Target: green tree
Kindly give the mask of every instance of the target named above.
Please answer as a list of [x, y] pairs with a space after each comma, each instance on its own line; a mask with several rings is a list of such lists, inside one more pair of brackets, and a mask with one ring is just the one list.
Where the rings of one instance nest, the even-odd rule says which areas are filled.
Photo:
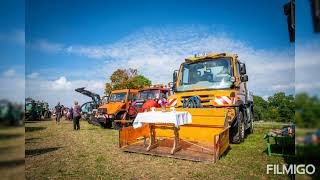
[[110, 83], [106, 83], [105, 86], [105, 94], [108, 95], [110, 94], [112, 90], [129, 89], [137, 89], [151, 86], [151, 81], [147, 78], [142, 75], [139, 75], [137, 70], [129, 68], [130, 69], [119, 69], [114, 72], [113, 73], [110, 77]]
[[[269, 108], [276, 109], [279, 115], [279, 119], [274, 119], [275, 121], [286, 122], [294, 122], [295, 110], [295, 106], [294, 99], [293, 95], [290, 95], [286, 96], [284, 92], [279, 92], [268, 98]], [[274, 118], [276, 117], [271, 117]]]
[[139, 75], [135, 76], [132, 80], [133, 84], [135, 84], [137, 88], [142, 88], [151, 86], [151, 81], [149, 79], [142, 75]]
[[319, 128], [320, 126], [320, 102], [319, 98], [315, 96], [311, 97], [306, 93], [301, 93], [297, 94], [295, 99], [296, 115], [295, 113], [296, 122], [297, 126], [301, 127], [310, 128], [315, 128], [313, 127]]
[[286, 96], [284, 92], [279, 92], [268, 98], [268, 100], [264, 100], [262, 97], [258, 96], [254, 96], [254, 110], [255, 120], [275, 121], [280, 122], [294, 122], [295, 112], [295, 98], [291, 95]]
[[266, 115], [268, 107], [268, 102], [261, 97], [259, 96], [253, 96], [254, 106], [254, 119], [257, 120], [266, 120], [267, 114]]

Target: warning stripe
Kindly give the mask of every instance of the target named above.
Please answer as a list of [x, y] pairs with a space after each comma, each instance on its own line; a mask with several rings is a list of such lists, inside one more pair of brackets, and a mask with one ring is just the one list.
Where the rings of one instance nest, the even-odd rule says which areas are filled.
[[226, 96], [217, 96], [216, 95], [215, 100], [216, 105], [231, 105], [232, 103], [232, 99], [230, 97]]
[[167, 105], [167, 106], [171, 106], [172, 107], [176, 105], [177, 103], [177, 98], [172, 98], [174, 99], [169, 99], [169, 101]]

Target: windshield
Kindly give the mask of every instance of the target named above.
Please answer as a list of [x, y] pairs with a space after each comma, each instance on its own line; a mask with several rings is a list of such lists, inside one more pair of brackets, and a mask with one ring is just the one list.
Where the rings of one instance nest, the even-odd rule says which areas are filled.
[[153, 99], [159, 99], [160, 95], [160, 90], [145, 90], [147, 91], [143, 91], [139, 92], [139, 98], [140, 100]]
[[217, 59], [207, 59], [193, 63], [187, 63], [182, 65], [182, 69], [180, 73], [180, 86], [177, 87], [177, 91], [186, 91], [200, 89], [222, 89], [231, 88], [233, 82], [230, 82], [230, 78], [232, 75], [232, 66], [230, 58], [221, 58]]
[[126, 100], [126, 94], [128, 93], [124, 92], [120, 92], [122, 93], [112, 93], [110, 97], [110, 102], [121, 102]]

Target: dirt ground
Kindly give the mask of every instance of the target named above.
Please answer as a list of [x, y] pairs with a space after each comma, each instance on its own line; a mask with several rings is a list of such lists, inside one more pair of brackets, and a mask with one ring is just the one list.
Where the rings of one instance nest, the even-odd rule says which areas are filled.
[[216, 163], [204, 162], [194, 162], [183, 160], [139, 154], [122, 152], [118, 147], [118, 131], [111, 129], [103, 129], [98, 126], [91, 125], [84, 121], [81, 121], [81, 131], [72, 131], [72, 122], [63, 120], [58, 124], [52, 120], [45, 121], [36, 121], [26, 122], [25, 127], [26, 134], [25, 139], [25, 155], [26, 159], [25, 168], [26, 178], [29, 179], [214, 179], [279, 179], [290, 178], [285, 175], [266, 175], [266, 168], [267, 164], [282, 164], [287, 163], [285, 158], [279, 157], [268, 157], [266, 153], [266, 145], [263, 137], [268, 128], [257, 128], [254, 134], [248, 136], [243, 144], [237, 145], [232, 144], [231, 149], [221, 160]]

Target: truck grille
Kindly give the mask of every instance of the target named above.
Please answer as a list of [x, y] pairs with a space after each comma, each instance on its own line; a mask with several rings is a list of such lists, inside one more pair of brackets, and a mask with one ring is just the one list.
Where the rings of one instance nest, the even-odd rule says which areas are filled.
[[[214, 101], [214, 96], [212, 95], [199, 95], [201, 102], [202, 105], [205, 106], [211, 106], [214, 104], [210, 103], [210, 101]], [[181, 103], [185, 102], [184, 101], [184, 100], [188, 100], [189, 97], [192, 97], [190, 96], [182, 96], [180, 100], [181, 100]]]
[[98, 114], [107, 114], [107, 109], [105, 108], [99, 108], [98, 110]]

